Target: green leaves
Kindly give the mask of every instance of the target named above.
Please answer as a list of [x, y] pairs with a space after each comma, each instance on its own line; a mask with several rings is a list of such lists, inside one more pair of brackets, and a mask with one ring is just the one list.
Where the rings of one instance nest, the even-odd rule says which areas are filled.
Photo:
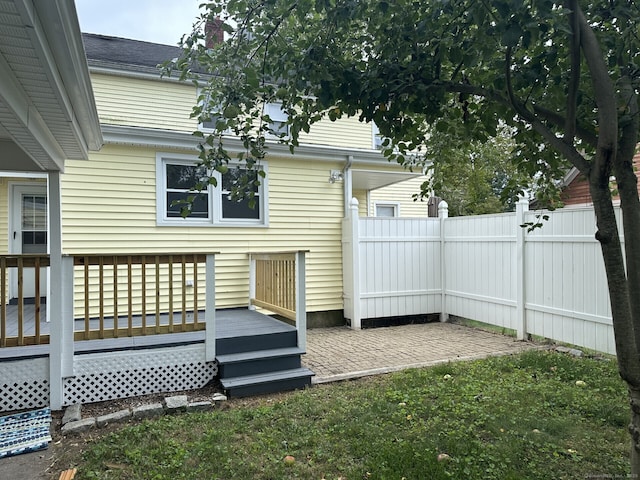
[[[313, 134], [313, 125], [322, 119], [331, 120], [356, 115], [363, 121], [375, 121], [382, 135], [389, 139], [381, 152], [391, 160], [413, 165], [425, 161], [445, 162], [449, 159], [434, 155], [442, 138], [450, 146], [467, 150], [470, 145], [485, 144], [508, 124], [518, 147], [511, 157], [515, 171], [534, 181], [539, 192], [550, 192], [569, 166], [555, 150], [553, 139], [563, 137], [570, 66], [571, 27], [567, 10], [553, 0], [498, 0], [490, 2], [455, 0], [420, 2], [413, 0], [301, 0], [293, 3], [287, 0], [219, 0], [207, 4], [204, 19], [218, 16], [226, 21], [223, 28], [231, 35], [228, 41], [209, 51], [202, 46], [203, 34], [198, 28], [184, 39], [183, 56], [166, 67], [166, 72], [179, 72], [181, 78], [193, 80], [206, 90], [205, 103], [219, 106], [221, 120], [216, 122], [214, 133], [203, 138], [204, 158], [215, 167], [231, 158], [224, 145], [223, 134], [230, 131], [242, 138], [245, 150], [239, 158], [255, 158], [258, 164], [268, 146], [264, 136], [270, 133], [263, 113], [264, 103], [279, 101], [289, 114], [289, 137], [280, 139], [294, 152], [302, 132]], [[582, 8], [603, 46], [613, 76], [634, 71], [636, 88], [640, 88], [637, 74], [640, 63], [638, 34], [639, 8], [631, 3], [597, 0]], [[591, 80], [585, 67], [581, 74], [576, 109], [579, 128], [572, 149], [576, 157], [587, 158], [593, 151], [593, 138], [597, 138], [598, 112]], [[194, 116], [203, 120], [211, 109], [194, 107]], [[507, 47], [511, 53], [507, 63]]]

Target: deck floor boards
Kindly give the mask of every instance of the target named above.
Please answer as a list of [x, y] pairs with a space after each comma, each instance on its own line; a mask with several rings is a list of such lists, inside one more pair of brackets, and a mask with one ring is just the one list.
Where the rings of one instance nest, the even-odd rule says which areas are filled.
[[[246, 336], [295, 331], [295, 327], [264, 314], [245, 308], [216, 310], [216, 339], [231, 338]], [[78, 341], [74, 342], [74, 352], [79, 354], [103, 351], [111, 351], [146, 348], [204, 342], [205, 331], [200, 331], [153, 335]], [[26, 346], [0, 348], [0, 360], [7, 360], [18, 358], [45, 356], [49, 354], [49, 345]], [[17, 323], [18, 307], [14, 305], [7, 305], [7, 337], [16, 337], [18, 332]], [[23, 333], [26, 337], [35, 335], [35, 305], [24, 305], [24, 314], [26, 319]], [[46, 314], [41, 314], [41, 335], [49, 334], [50, 323], [46, 322]], [[162, 314], [160, 318], [159, 325], [169, 325], [169, 314]], [[84, 320], [75, 320], [76, 331], [84, 331]], [[99, 319], [90, 319], [91, 330], [99, 329]], [[148, 315], [147, 326], [156, 325], [156, 315]], [[141, 316], [135, 316], [132, 320], [133, 326], [139, 326], [143, 323]], [[120, 317], [118, 323], [120, 329], [128, 325], [126, 317]], [[113, 318], [104, 318], [105, 328], [112, 328]], [[174, 314], [174, 324], [182, 324], [181, 314]], [[199, 322], [204, 322], [204, 312], [199, 312], [198, 317]], [[191, 314], [185, 323], [193, 323]], [[47, 308], [43, 304], [42, 312]]]

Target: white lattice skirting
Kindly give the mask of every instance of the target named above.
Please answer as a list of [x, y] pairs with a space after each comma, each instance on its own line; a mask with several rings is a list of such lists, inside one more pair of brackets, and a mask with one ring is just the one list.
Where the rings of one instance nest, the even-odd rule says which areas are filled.
[[[203, 387], [217, 376], [218, 368], [217, 363], [205, 361], [204, 344], [135, 351], [112, 352], [78, 355], [74, 357], [74, 376], [63, 380], [63, 406], [77, 403], [88, 403], [162, 392], [189, 390]], [[0, 363], [0, 412], [4, 412], [45, 407], [49, 405], [50, 394], [48, 358], [33, 358]]]
[[213, 379], [217, 374], [217, 364], [205, 361], [204, 344], [128, 352], [100, 353], [74, 356], [74, 377], [65, 379], [63, 383], [63, 405], [70, 405], [76, 403], [88, 403], [162, 392], [178, 391], [201, 388]]
[[49, 358], [33, 358], [0, 363], [0, 411], [4, 412], [45, 407], [49, 405]]

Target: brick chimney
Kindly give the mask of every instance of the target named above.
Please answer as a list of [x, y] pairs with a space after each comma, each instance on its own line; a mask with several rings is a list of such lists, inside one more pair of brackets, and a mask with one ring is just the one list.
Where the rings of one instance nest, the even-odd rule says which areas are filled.
[[215, 19], [209, 20], [205, 23], [205, 28], [206, 48], [211, 49], [220, 44], [224, 41], [224, 32], [222, 28], [223, 22], [221, 19], [216, 17]]

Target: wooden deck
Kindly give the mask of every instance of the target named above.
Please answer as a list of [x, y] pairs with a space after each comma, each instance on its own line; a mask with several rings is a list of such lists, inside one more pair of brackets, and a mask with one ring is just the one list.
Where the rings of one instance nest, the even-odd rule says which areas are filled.
[[[264, 334], [296, 331], [295, 327], [274, 318], [246, 308], [216, 310], [216, 344], [219, 340]], [[83, 340], [74, 342], [74, 352], [78, 354], [111, 351], [158, 348], [163, 346], [191, 344], [204, 342], [205, 330], [191, 332], [125, 337], [94, 340]], [[0, 361], [8, 361], [12, 359], [47, 356], [49, 352], [49, 345], [24, 346], [0, 348]], [[35, 305], [24, 305], [25, 319], [24, 335], [35, 335]], [[9, 321], [7, 327], [7, 336], [17, 336], [17, 306], [8, 305], [7, 310]], [[42, 305], [40, 328], [41, 335], [49, 335], [50, 323], [46, 322], [45, 305]], [[160, 315], [160, 325], [169, 325], [169, 314]], [[84, 329], [84, 320], [75, 320], [78, 332]], [[155, 315], [148, 315], [147, 325], [155, 325], [156, 321]], [[105, 327], [113, 326], [113, 318], [104, 318]], [[91, 329], [98, 328], [99, 323], [98, 319], [91, 319]], [[133, 318], [134, 325], [141, 325], [143, 319], [139, 316]], [[182, 322], [181, 314], [174, 314], [174, 322]], [[204, 323], [204, 312], [199, 312], [198, 317], [199, 321]], [[193, 314], [187, 316], [186, 322], [193, 322]], [[118, 324], [125, 325], [127, 319], [121, 319]]]

